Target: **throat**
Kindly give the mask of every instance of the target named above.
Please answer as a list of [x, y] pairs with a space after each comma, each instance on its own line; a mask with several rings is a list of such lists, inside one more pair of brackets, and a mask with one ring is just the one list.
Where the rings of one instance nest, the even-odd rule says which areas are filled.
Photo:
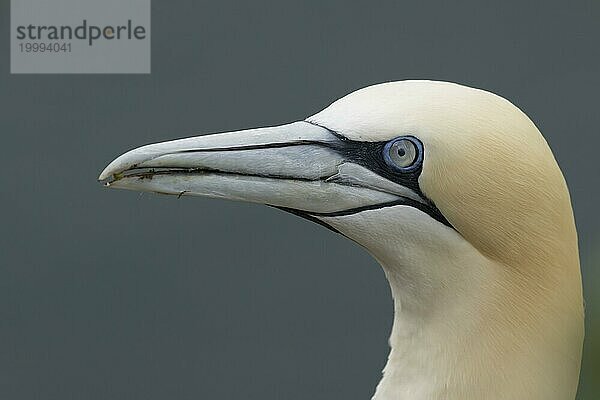
[[423, 286], [413, 283], [409, 286], [405, 280], [407, 271], [399, 274], [384, 267], [394, 298], [394, 322], [389, 342], [391, 349], [383, 374], [373, 399], [378, 400], [389, 400], [494, 399], [499, 389], [495, 376], [499, 369], [497, 364], [502, 357], [490, 343], [495, 340], [491, 335], [491, 327], [486, 320], [485, 312], [477, 300], [477, 293], [486, 286], [486, 282], [473, 282], [477, 277], [465, 278], [470, 283], [458, 284], [461, 288], [432, 287], [430, 282]]
[[417, 311], [408, 306], [404, 307], [397, 291], [393, 288], [395, 308], [394, 323], [389, 342], [391, 350], [383, 372], [383, 377], [378, 385], [373, 400], [393, 400], [489, 399], [496, 398], [489, 394], [492, 390], [490, 376], [487, 372], [498, 370], [493, 364], [483, 365], [487, 358], [480, 355], [487, 350], [482, 338], [474, 334], [477, 329], [474, 322], [465, 320], [458, 309], [459, 305], [446, 303], [444, 309], [426, 312]]
[[[327, 223], [367, 249], [381, 265], [389, 282], [394, 302], [394, 322], [390, 340], [391, 351], [373, 400], [508, 400], [520, 399], [537, 400], [574, 400], [578, 379], [581, 345], [581, 314], [576, 301], [559, 292], [564, 282], [538, 279], [526, 279], [508, 266], [499, 264], [485, 257], [455, 231], [441, 224], [417, 210], [400, 206], [328, 219]], [[401, 210], [403, 224], [389, 223], [397, 220]]]

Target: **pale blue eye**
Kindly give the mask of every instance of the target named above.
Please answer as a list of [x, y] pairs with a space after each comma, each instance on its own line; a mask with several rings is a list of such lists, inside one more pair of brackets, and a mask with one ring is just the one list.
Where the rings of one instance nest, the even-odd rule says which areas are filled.
[[402, 172], [407, 172], [411, 171], [419, 166], [422, 160], [422, 145], [419, 140], [411, 136], [406, 136], [404, 137], [397, 138], [385, 144], [383, 151], [383, 157], [387, 164], [391, 167]]

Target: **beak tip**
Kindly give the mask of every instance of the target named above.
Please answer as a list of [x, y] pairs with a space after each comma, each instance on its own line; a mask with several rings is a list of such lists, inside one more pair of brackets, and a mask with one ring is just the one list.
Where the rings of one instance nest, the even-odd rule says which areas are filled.
[[100, 183], [104, 184], [108, 184], [110, 180], [114, 180], [117, 176], [118, 174], [116, 170], [110, 165], [108, 165], [100, 174], [97, 179]]
[[123, 173], [119, 169], [112, 167], [112, 164], [105, 168], [97, 178], [98, 182], [104, 186], [109, 187], [113, 183], [119, 180], [123, 177]]
[[144, 157], [137, 156], [133, 151], [124, 154], [118, 157], [107, 165], [98, 177], [98, 181], [102, 183], [111, 183], [122, 178], [125, 171], [136, 166], [140, 162], [144, 161]]
[[99, 175], [97, 179], [99, 183], [104, 183], [104, 181], [110, 177], [110, 174], [105, 170], [103, 171], [102, 171], [100, 175]]

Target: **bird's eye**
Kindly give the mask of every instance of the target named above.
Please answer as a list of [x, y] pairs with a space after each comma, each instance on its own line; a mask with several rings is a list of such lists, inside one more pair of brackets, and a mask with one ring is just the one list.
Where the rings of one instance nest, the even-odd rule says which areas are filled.
[[409, 136], [397, 138], [387, 143], [384, 147], [383, 153], [384, 159], [389, 166], [402, 172], [408, 172], [417, 168], [422, 160], [422, 144], [416, 138]]

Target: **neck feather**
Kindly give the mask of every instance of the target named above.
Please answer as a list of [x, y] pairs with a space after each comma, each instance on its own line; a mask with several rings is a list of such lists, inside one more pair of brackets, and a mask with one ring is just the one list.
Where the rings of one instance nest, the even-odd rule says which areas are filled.
[[[373, 400], [455, 400], [488, 399], [569, 400], [575, 397], [579, 371], [581, 336], [581, 314], [575, 295], [572, 302], [566, 293], [559, 293], [564, 282], [551, 289], [551, 281], [526, 280], [513, 266], [502, 265], [485, 257], [453, 230], [440, 225], [417, 211], [403, 208], [403, 225], [385, 223], [398, 220], [396, 206], [385, 209], [339, 218], [328, 222], [367, 249], [381, 264], [389, 281], [394, 301], [394, 323], [390, 339], [391, 352]], [[548, 287], [554, 292], [548, 296]]]

